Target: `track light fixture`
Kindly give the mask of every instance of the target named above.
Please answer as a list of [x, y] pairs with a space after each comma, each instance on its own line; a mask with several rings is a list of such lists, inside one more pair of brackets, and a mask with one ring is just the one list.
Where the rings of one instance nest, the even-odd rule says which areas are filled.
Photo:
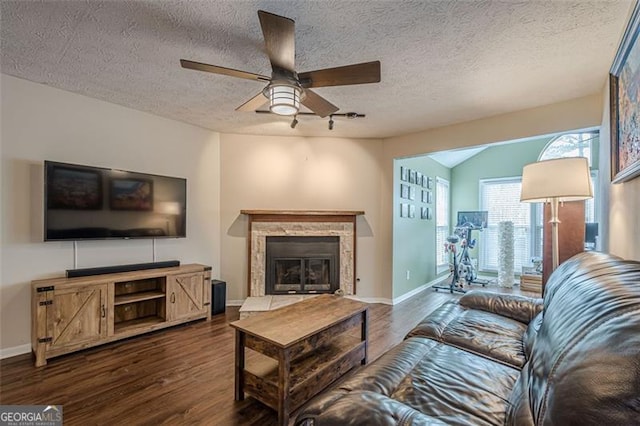
[[[362, 114], [354, 112], [347, 112], [345, 113], [336, 113], [329, 115], [328, 129], [333, 130], [335, 122], [334, 118], [340, 117], [349, 119], [366, 118], [365, 114]], [[317, 115], [312, 112], [299, 111], [293, 115], [293, 119], [289, 126], [293, 129], [295, 129], [299, 122], [297, 118], [299, 116], [312, 116], [317, 117]], [[255, 112], [259, 114], [274, 114], [274, 112], [269, 110], [256, 110]]]

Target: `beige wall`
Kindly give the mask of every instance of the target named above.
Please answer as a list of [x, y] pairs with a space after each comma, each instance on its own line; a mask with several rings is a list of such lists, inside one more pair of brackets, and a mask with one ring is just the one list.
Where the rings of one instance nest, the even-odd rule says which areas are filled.
[[222, 253], [221, 278], [227, 282], [228, 300], [237, 301], [247, 297], [247, 217], [239, 214], [241, 209], [342, 210], [364, 210], [365, 215], [357, 220], [357, 295], [370, 300], [391, 297], [391, 282], [382, 280], [380, 272], [383, 256], [380, 243], [381, 230], [389, 227], [380, 220], [381, 198], [381, 140], [367, 139], [282, 137], [223, 134], [220, 138], [221, 146], [221, 249]]
[[611, 178], [610, 162], [611, 158], [610, 145], [609, 93], [607, 84], [603, 92], [603, 114], [600, 141], [600, 193], [602, 194], [601, 227], [600, 235], [604, 237], [601, 241], [603, 250], [627, 259], [640, 260], [640, 177], [624, 183], [610, 184]]
[[[73, 268], [73, 242], [42, 242], [43, 212], [43, 159], [107, 167], [187, 178], [188, 202], [187, 239], [157, 240], [157, 260], [177, 259], [185, 263], [197, 262], [212, 265], [215, 273], [219, 270], [219, 135], [211, 131], [1, 74], [1, 185], [2, 191], [0, 217], [2, 235], [0, 260], [2, 264], [0, 287], [0, 356], [29, 351], [30, 329], [30, 280], [63, 275], [65, 270]], [[78, 267], [102, 266], [152, 261], [152, 240], [111, 240], [106, 241], [78, 242]]]
[[503, 142], [567, 131], [586, 128], [600, 125], [602, 117], [602, 94], [593, 95], [567, 101], [467, 122], [438, 128], [404, 136], [388, 139], [389, 143], [385, 145], [385, 157], [391, 156], [397, 158], [456, 148], [475, 146], [498, 142]]

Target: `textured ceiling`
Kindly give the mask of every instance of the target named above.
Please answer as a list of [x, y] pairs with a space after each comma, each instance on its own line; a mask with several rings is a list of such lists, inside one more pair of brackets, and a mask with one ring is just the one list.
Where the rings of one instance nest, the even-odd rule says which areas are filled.
[[[341, 0], [295, 1], [203, 1], [181, 0], [157, 1], [1, 1], [0, 65], [3, 73], [222, 132], [277, 135], [387, 137], [547, 104], [595, 93], [602, 90], [631, 6], [631, 1], [345, 1]], [[339, 112], [355, 111], [367, 115], [364, 119], [337, 118], [334, 131], [329, 132], [326, 119], [303, 115], [296, 129], [289, 128], [290, 119], [267, 114], [235, 112], [235, 108], [259, 92], [265, 86], [258, 82], [182, 69], [178, 60], [182, 58], [269, 75], [271, 69], [264, 50], [257, 12], [258, 8], [291, 18], [296, 22], [296, 69], [300, 72], [375, 60], [381, 60], [382, 80], [379, 84], [318, 88], [316, 92], [341, 108]]]

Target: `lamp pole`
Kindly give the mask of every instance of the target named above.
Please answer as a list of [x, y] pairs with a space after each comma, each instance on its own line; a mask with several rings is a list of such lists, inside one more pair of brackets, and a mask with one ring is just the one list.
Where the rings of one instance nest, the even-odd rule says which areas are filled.
[[553, 197], [550, 201], [551, 217], [549, 223], [551, 224], [552, 238], [552, 272], [558, 267], [559, 263], [559, 245], [558, 230], [558, 226], [560, 222], [558, 215], [559, 201], [558, 197]]

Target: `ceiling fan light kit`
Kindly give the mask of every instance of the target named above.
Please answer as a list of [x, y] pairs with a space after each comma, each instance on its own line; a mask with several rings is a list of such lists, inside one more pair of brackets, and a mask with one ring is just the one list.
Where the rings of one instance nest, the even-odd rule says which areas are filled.
[[299, 110], [302, 93], [302, 89], [300, 87], [290, 84], [276, 82], [270, 84], [265, 89], [264, 94], [269, 100], [269, 107], [270, 111], [276, 114], [286, 116], [291, 116], [297, 114]]
[[[295, 22], [291, 19], [260, 10], [258, 14], [268, 57], [272, 68], [272, 77], [208, 64], [181, 59], [180, 61], [183, 68], [269, 83], [262, 91], [236, 109], [238, 111], [255, 111], [268, 101], [270, 112], [285, 116], [294, 116], [299, 113], [301, 103], [316, 115], [324, 118], [336, 113], [339, 108], [310, 89], [316, 87], [337, 86], [380, 82], [380, 61], [375, 61], [307, 72], [298, 75], [295, 70]], [[332, 129], [334, 120], [330, 119]]]

